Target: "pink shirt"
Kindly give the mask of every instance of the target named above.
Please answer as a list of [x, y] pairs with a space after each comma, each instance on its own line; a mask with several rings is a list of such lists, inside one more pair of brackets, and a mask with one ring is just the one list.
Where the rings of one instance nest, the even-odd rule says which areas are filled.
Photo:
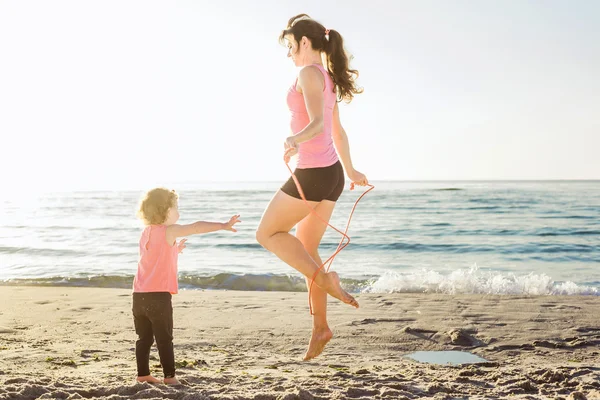
[[178, 293], [178, 270], [177, 266], [178, 256], [178, 248], [177, 243], [171, 246], [166, 242], [166, 225], [149, 225], [143, 230], [139, 244], [139, 259], [137, 272], [134, 279], [133, 286], [133, 292], [137, 293], [152, 292], [170, 292], [172, 295]]
[[[333, 82], [326, 69], [322, 65], [314, 64], [323, 74], [325, 83], [324, 94], [323, 132], [314, 137], [310, 140], [299, 144], [299, 147], [296, 168], [314, 168], [331, 166], [338, 161], [338, 156], [333, 144], [332, 131], [333, 110], [336, 103], [336, 95]], [[309, 124], [310, 120], [306, 107], [303, 94], [296, 90], [297, 79], [288, 91], [287, 98], [287, 102], [291, 115], [291, 129], [294, 135], [298, 133], [302, 130]]]

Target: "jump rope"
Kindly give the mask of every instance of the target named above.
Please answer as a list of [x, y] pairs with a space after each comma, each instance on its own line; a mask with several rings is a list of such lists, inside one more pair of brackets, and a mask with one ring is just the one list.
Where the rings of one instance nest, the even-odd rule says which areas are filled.
[[[308, 202], [301, 187], [300, 183], [288, 164], [289, 158], [286, 153], [284, 156], [284, 162], [290, 173], [293, 180], [304, 203], [309, 209], [312, 214], [313, 214], [329, 227], [342, 235], [340, 242], [335, 252], [316, 270], [311, 279], [309, 287], [309, 294], [308, 298], [310, 314], [314, 315], [310, 298], [311, 298], [312, 288], [316, 277], [321, 270], [326, 266], [325, 272], [328, 272], [334, 259], [350, 242], [350, 238], [347, 234], [353, 214], [360, 200], [369, 192], [374, 189], [374, 185], [366, 184], [369, 188], [361, 194], [355, 202], [348, 219], [345, 231], [343, 232], [332, 225], [321, 217]], [[354, 190], [355, 186], [355, 182], [351, 182], [350, 186], [350, 190]]]

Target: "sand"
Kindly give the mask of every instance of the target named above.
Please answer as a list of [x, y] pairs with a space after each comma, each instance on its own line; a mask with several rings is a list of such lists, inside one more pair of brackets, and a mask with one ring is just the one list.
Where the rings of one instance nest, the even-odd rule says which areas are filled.
[[[422, 398], [445, 399], [600, 399], [600, 296], [514, 296], [417, 294], [363, 294], [356, 296], [362, 307], [358, 310], [331, 300], [329, 320], [335, 336], [320, 357], [308, 362], [301, 361], [310, 335], [311, 319], [307, 309], [306, 293], [213, 291], [184, 291], [174, 297], [174, 337], [177, 374], [183, 385], [175, 386], [136, 384], [134, 344], [136, 338], [131, 313], [131, 298], [129, 290], [98, 288], [0, 286], [0, 399], [70, 399], [93, 398], [124, 399], [253, 399], [257, 400], [330, 399], [407, 399]], [[437, 365], [420, 363], [405, 357], [409, 352], [435, 350], [469, 351], [489, 361], [478, 365]], [[150, 367], [155, 376], [162, 377], [157, 352], [153, 347]]]

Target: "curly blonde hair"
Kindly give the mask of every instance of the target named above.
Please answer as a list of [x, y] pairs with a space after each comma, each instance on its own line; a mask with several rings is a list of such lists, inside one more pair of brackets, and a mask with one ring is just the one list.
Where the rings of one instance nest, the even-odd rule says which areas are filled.
[[145, 225], [150, 225], [161, 224], [165, 222], [167, 218], [169, 209], [175, 207], [177, 203], [178, 196], [175, 191], [164, 188], [156, 188], [147, 192], [142, 198], [138, 207], [137, 216], [143, 221]]

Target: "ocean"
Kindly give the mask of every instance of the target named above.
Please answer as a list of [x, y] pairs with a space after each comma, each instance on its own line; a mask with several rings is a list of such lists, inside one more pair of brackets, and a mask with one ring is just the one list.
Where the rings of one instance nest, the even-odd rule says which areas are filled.
[[[600, 295], [600, 181], [495, 181], [395, 182], [373, 182], [376, 187], [360, 201], [349, 229], [351, 244], [337, 256], [332, 267], [343, 279], [344, 287], [354, 292], [397, 292], [572, 295]], [[0, 284], [57, 285], [130, 288], [137, 265], [139, 235], [143, 227], [134, 214], [142, 191], [86, 191], [43, 193], [15, 198], [4, 196], [0, 213]], [[188, 183], [171, 187], [179, 193], [180, 224], [201, 220], [225, 222], [232, 214], [242, 214], [238, 233], [220, 232], [189, 237], [185, 251], [179, 257], [180, 289], [306, 291], [301, 275], [265, 250], [256, 242], [254, 234], [264, 209], [281, 183], [275, 182]], [[352, 206], [362, 189], [342, 193], [331, 223], [343, 231]], [[324, 260], [335, 250], [341, 237], [334, 230], [327, 230], [320, 251]]]

